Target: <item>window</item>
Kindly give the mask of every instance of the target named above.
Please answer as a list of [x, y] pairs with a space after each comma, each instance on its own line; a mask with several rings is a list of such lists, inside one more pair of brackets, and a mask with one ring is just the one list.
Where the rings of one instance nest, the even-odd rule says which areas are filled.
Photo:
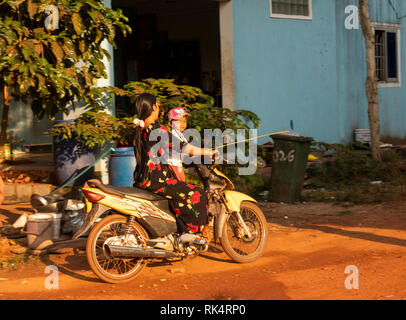
[[400, 85], [400, 26], [387, 24], [374, 24], [375, 38], [375, 51], [377, 76], [380, 86], [393, 86]]
[[312, 0], [270, 0], [270, 5], [271, 17], [281, 18], [302, 19], [308, 19], [308, 20], [312, 19]]

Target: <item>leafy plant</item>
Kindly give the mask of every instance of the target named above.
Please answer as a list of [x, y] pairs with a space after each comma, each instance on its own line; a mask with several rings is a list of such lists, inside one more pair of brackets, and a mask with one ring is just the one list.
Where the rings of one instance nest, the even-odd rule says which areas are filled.
[[[30, 104], [35, 116], [41, 118], [47, 115], [51, 120], [60, 111], [67, 112], [69, 107], [75, 108], [74, 102], [81, 101], [94, 110], [102, 109], [101, 99], [102, 95], [100, 89], [93, 87], [98, 78], [106, 77], [105, 66], [101, 59], [106, 57], [110, 59], [108, 51], [102, 47], [102, 43], [105, 39], [115, 47], [114, 39], [117, 31], [121, 30], [124, 35], [132, 30], [124, 23], [128, 20], [119, 9], [115, 10], [105, 7], [102, 0], [47, 0], [43, 1], [35, 0], [5, 0], [0, 3], [0, 85], [3, 89], [3, 115], [0, 142], [5, 142], [8, 122], [8, 115], [9, 103], [11, 99], [20, 100]], [[50, 5], [54, 6], [51, 13], [52, 19], [59, 19], [58, 28], [54, 24], [49, 28], [45, 28], [45, 20], [49, 18], [46, 12]]]
[[220, 108], [214, 107], [214, 98], [204, 93], [200, 88], [184, 85], [175, 84], [174, 79], [154, 79], [150, 78], [142, 81], [132, 82], [128, 83], [121, 89], [113, 87], [106, 88], [113, 93], [120, 96], [128, 96], [133, 102], [140, 93], [148, 93], [156, 96], [161, 107], [160, 114], [160, 123], [167, 123], [167, 114], [170, 109], [177, 107], [183, 107], [192, 115], [188, 120], [188, 126], [196, 129], [200, 131], [207, 128], [218, 128], [222, 130], [229, 129], [235, 130], [238, 129], [248, 129], [250, 124], [256, 128], [260, 125], [260, 120], [256, 114], [250, 111], [244, 110], [231, 110], [227, 108]]
[[83, 114], [73, 122], [65, 122], [57, 124], [49, 131], [52, 135], [61, 137], [64, 139], [71, 139], [73, 138], [81, 141], [88, 148], [93, 149], [104, 145], [109, 142], [115, 142], [119, 145], [127, 145], [132, 141], [134, 126], [132, 117], [117, 118], [105, 112], [88, 111]]

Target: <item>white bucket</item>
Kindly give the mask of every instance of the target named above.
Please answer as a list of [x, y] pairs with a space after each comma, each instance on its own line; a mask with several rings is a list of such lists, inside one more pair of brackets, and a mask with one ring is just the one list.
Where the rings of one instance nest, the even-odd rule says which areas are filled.
[[32, 249], [40, 249], [52, 243], [53, 225], [53, 219], [51, 215], [47, 214], [33, 214], [28, 217], [28, 220], [26, 225], [27, 229], [26, 233], [27, 233], [28, 246]]
[[370, 143], [371, 141], [370, 129], [355, 129], [354, 132], [354, 140], [357, 142], [366, 143]]
[[58, 239], [60, 236], [61, 225], [62, 213], [51, 213], [50, 216], [52, 216], [53, 220], [53, 237], [52, 235], [53, 240]]

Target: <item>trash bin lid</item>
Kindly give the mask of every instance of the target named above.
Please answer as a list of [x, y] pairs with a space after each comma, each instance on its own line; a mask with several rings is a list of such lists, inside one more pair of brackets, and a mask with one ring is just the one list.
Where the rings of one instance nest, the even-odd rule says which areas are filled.
[[298, 142], [312, 142], [313, 140], [313, 138], [312, 137], [298, 136], [294, 136], [282, 134], [280, 134], [272, 136], [272, 139], [277, 140], [284, 140]]

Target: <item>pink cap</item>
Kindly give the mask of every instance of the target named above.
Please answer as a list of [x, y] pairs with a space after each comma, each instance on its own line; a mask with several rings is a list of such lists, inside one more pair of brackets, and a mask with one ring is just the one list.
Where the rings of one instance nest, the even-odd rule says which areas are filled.
[[185, 116], [190, 116], [190, 114], [188, 114], [184, 108], [178, 107], [176, 108], [174, 108], [169, 111], [169, 116], [168, 114], [169, 121], [175, 120], [179, 120], [181, 118]]

